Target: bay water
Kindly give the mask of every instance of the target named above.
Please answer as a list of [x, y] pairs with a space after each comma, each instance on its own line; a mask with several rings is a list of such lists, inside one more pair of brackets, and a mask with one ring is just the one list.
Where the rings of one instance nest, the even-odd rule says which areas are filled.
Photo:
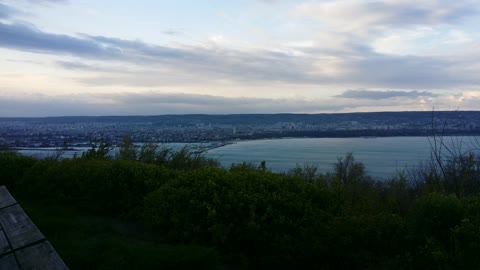
[[304, 165], [317, 166], [320, 173], [332, 171], [337, 159], [343, 157], [348, 153], [353, 153], [355, 160], [364, 163], [367, 173], [372, 176], [386, 178], [429, 159], [431, 146], [427, 137], [383, 137], [381, 138], [302, 138], [280, 139], [245, 141], [238, 142], [208, 151], [207, 156], [219, 159], [223, 166], [231, 166], [231, 164], [245, 161], [258, 164], [265, 159], [266, 167], [276, 172], [284, 172], [297, 166], [303, 167]]
[[[270, 139], [246, 141], [238, 141], [207, 151], [205, 156], [217, 159], [227, 168], [233, 163], [240, 163], [245, 162], [259, 165], [262, 161], [266, 162], [267, 169], [277, 172], [285, 172], [297, 166], [318, 166], [318, 172], [325, 173], [333, 170], [334, 165], [338, 158], [344, 157], [348, 153], [353, 153], [355, 160], [364, 163], [368, 174], [374, 177], [388, 178], [406, 169], [411, 168], [429, 160], [431, 151], [430, 139], [426, 137], [380, 137], [376, 138], [300, 138]], [[31, 156], [44, 157], [53, 155], [56, 150], [52, 148], [18, 150], [20, 153]], [[72, 157], [75, 152], [79, 155], [88, 148], [65, 152], [65, 157]], [[185, 144], [164, 144], [168, 147], [179, 148]], [[467, 147], [470, 140], [468, 136], [461, 139]], [[446, 142], [454, 139], [447, 137]]]

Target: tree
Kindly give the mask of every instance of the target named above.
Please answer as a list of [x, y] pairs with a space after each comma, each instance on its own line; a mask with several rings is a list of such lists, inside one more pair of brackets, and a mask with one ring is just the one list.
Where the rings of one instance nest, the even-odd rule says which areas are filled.
[[460, 136], [445, 136], [445, 131], [448, 125], [447, 121], [438, 119], [435, 116], [434, 111], [432, 111], [431, 122], [431, 131], [429, 139], [431, 150], [431, 158], [428, 164], [418, 168], [411, 174], [416, 185], [420, 188], [424, 188], [428, 191], [432, 191], [449, 193], [453, 193], [458, 197], [480, 192], [480, 160], [478, 139], [475, 137], [471, 138], [467, 138]]
[[82, 156], [83, 159], [110, 159], [109, 153], [113, 148], [111, 144], [102, 140], [98, 143], [91, 143], [92, 148], [83, 153]]
[[335, 178], [339, 180], [342, 184], [346, 185], [354, 181], [359, 180], [365, 176], [365, 168], [364, 164], [360, 162], [356, 162], [353, 156], [352, 152], [346, 154], [344, 158], [338, 158], [337, 162], [334, 166], [334, 170]]
[[118, 154], [117, 159], [124, 160], [130, 160], [132, 161], [137, 160], [137, 146], [133, 144], [133, 143], [131, 139], [129, 136], [125, 137], [120, 146]]
[[140, 148], [140, 150], [138, 154], [138, 161], [145, 163], [149, 163], [151, 164], [156, 163], [158, 145], [154, 143], [144, 143]]

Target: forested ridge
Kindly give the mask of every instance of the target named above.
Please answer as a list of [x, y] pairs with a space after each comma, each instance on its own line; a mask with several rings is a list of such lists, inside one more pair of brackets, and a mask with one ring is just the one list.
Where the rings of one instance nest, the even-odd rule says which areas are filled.
[[442, 140], [432, 142], [432, 160], [413, 170], [402, 173], [388, 180], [378, 181], [366, 175], [364, 166], [350, 154], [338, 159], [330, 173], [318, 174], [313, 166], [299, 166], [282, 175], [268, 170], [268, 163], [254, 164], [234, 164], [229, 168], [221, 168], [217, 162], [187, 148], [176, 151], [151, 144], [138, 147], [126, 140], [114, 158], [108, 156], [109, 146], [103, 143], [96, 145], [82, 156], [71, 159], [50, 158], [39, 160], [5, 150], [0, 152], [0, 185], [6, 185], [71, 269], [199, 269], [281, 269], [294, 267], [324, 269], [479, 269], [480, 262], [480, 160], [475, 149], [463, 152], [441, 150]]

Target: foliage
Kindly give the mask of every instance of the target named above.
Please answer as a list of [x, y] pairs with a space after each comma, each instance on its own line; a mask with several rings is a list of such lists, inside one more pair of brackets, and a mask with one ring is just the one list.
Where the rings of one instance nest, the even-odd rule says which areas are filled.
[[137, 162], [83, 159], [67, 159], [59, 161], [43, 160], [39, 161], [27, 171], [18, 185], [22, 192], [33, 197], [42, 198], [54, 201], [72, 204], [92, 212], [103, 213], [112, 215], [123, 214], [129, 215], [135, 213], [142, 204], [145, 195], [159, 187], [169, 179], [175, 176], [176, 172], [167, 168]]
[[220, 268], [220, 259], [215, 249], [194, 245], [172, 245], [163, 241], [163, 235], [144, 226], [123, 221], [119, 219], [88, 214], [83, 213], [64, 205], [50, 204], [43, 201], [33, 201], [29, 199], [20, 201], [23, 208], [54, 247], [70, 269], [213, 269]]
[[151, 224], [169, 232], [172, 239], [180, 241], [191, 241], [208, 245], [213, 245], [240, 258], [249, 259], [255, 258], [257, 262], [273, 256], [278, 257], [290, 255], [294, 248], [297, 235], [306, 227], [315, 215], [321, 215], [323, 210], [329, 207], [328, 202], [329, 193], [318, 186], [295, 179], [284, 177], [263, 171], [244, 171], [233, 173], [220, 169], [212, 168], [189, 173], [167, 183], [147, 197], [145, 203], [145, 219]]
[[255, 164], [255, 162], [249, 162], [235, 163], [231, 164], [230, 168], [228, 169], [232, 172], [238, 172], [257, 171], [262, 171], [266, 172], [267, 171], [271, 171], [267, 168], [266, 164], [266, 161], [262, 160], [259, 165]]
[[150, 143], [146, 143], [139, 147], [133, 144], [130, 138], [125, 138], [119, 149], [119, 154], [117, 155], [117, 159], [122, 160], [139, 161], [139, 162], [166, 166], [174, 169], [183, 171], [194, 170], [207, 167], [219, 167], [219, 163], [216, 159], [207, 158], [203, 152], [199, 152], [194, 148], [187, 145], [176, 151], [170, 148], [164, 146], [160, 147], [158, 144]]
[[132, 138], [126, 137], [123, 141], [119, 148], [117, 159], [126, 160], [130, 160], [134, 161], [137, 160], [137, 146], [133, 144], [133, 143], [131, 139]]
[[286, 173], [291, 176], [300, 178], [304, 181], [309, 182], [314, 182], [318, 180], [322, 181], [321, 180], [318, 174], [317, 175], [318, 167], [314, 165], [304, 164], [302, 168], [298, 163], [295, 168], [291, 169]]
[[416, 170], [413, 174], [415, 183], [429, 192], [433, 191], [438, 192], [454, 193], [458, 197], [480, 193], [480, 140], [476, 137], [464, 137], [460, 136], [452, 137], [444, 137], [447, 121], [441, 123], [440, 120], [435, 118], [434, 112], [432, 112], [431, 135], [429, 139], [431, 150], [431, 159], [428, 165]]
[[366, 179], [365, 168], [362, 162], [356, 162], [353, 156], [353, 153], [347, 153], [345, 157], [341, 158], [338, 158], [337, 162], [334, 166], [334, 170], [335, 180], [341, 184], [346, 185]]
[[5, 185], [10, 191], [15, 191], [16, 187], [16, 183], [23, 177], [23, 174], [37, 162], [34, 158], [23, 156], [11, 151], [0, 151], [0, 185]]
[[[433, 160], [420, 169], [385, 181], [377, 181], [368, 176], [363, 165], [350, 154], [338, 159], [330, 174], [318, 174], [315, 166], [296, 167], [285, 174], [277, 174], [269, 171], [264, 162], [259, 165], [246, 163], [234, 164], [228, 169], [219, 168], [217, 162], [188, 147], [176, 151], [153, 144], [145, 144], [138, 147], [130, 142], [123, 145], [116, 159], [112, 159], [108, 154], [109, 145], [100, 145], [80, 158], [58, 160], [54, 159], [37, 160], [6, 151], [0, 152], [0, 179], [18, 199], [65, 207], [76, 213], [104, 218], [120, 218], [144, 229], [149, 227], [163, 238], [130, 244], [129, 238], [106, 236], [96, 230], [94, 238], [82, 233], [90, 225], [95, 228], [94, 217], [75, 233], [73, 229], [56, 233], [58, 220], [42, 219], [42, 214], [34, 217], [53, 243], [59, 246], [59, 253], [79, 268], [121, 268], [138, 258], [145, 268], [217, 267], [218, 259], [229, 265], [258, 268], [378, 269], [476, 269], [480, 267], [480, 196], [477, 184], [479, 180], [478, 155], [473, 152], [464, 152], [456, 158], [441, 159], [442, 168]], [[159, 253], [190, 257], [187, 261], [163, 259], [155, 260]], [[67, 227], [79, 222], [74, 217], [71, 223], [60, 222]], [[73, 247], [70, 240], [73, 236], [81, 238]], [[82, 249], [88, 249], [96, 256], [88, 256]]]
[[167, 166], [179, 170], [194, 170], [203, 168], [208, 167], [218, 167], [220, 163], [216, 160], [206, 157], [203, 152], [199, 152], [195, 150], [188, 146], [183, 146], [180, 150], [176, 151], [172, 151], [168, 152], [168, 157], [166, 161]]
[[86, 151], [86, 152], [82, 154], [82, 158], [85, 159], [110, 159], [110, 155], [109, 154], [110, 152], [113, 148], [111, 144], [102, 140], [98, 143], [93, 143], [91, 144], [91, 148]]

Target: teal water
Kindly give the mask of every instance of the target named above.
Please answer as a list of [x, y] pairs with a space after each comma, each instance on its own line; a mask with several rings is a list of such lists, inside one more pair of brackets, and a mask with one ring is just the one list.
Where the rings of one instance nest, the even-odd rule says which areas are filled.
[[[302, 166], [306, 164], [318, 166], [318, 172], [325, 173], [331, 171], [335, 162], [346, 154], [352, 152], [356, 161], [364, 162], [368, 174], [375, 177], [390, 177], [403, 170], [417, 165], [430, 159], [430, 144], [427, 137], [386, 137], [384, 138], [301, 138], [240, 141], [210, 150], [205, 154], [209, 157], [218, 159], [226, 167], [230, 167], [232, 163], [251, 162], [258, 164], [265, 159], [268, 168], [276, 172], [285, 172], [293, 168], [298, 164]], [[22, 154], [39, 157], [52, 156], [55, 152], [54, 148], [47, 149], [43, 148], [35, 150], [19, 150]], [[186, 144], [164, 144], [177, 150]], [[466, 149], [470, 141], [469, 137], [461, 138]], [[68, 150], [63, 157], [72, 157], [74, 152]], [[89, 148], [83, 148], [76, 152], [78, 156]], [[446, 142], [450, 141], [452, 137], [445, 137]]]
[[338, 158], [352, 151], [356, 161], [364, 162], [368, 175], [376, 177], [390, 177], [403, 170], [409, 168], [429, 159], [430, 155], [430, 145], [427, 137], [388, 137], [384, 138], [301, 138], [242, 141], [208, 151], [207, 156], [219, 159], [223, 166], [229, 167], [232, 163], [251, 162], [258, 164], [264, 159], [268, 168], [276, 172], [284, 172], [298, 165], [302, 166], [306, 164], [317, 166], [320, 173], [330, 172]]
[[[16, 151], [22, 155], [31, 156], [37, 158], [47, 158], [55, 156], [60, 149], [53, 147], [45, 147], [43, 148], [20, 148]], [[90, 147], [75, 147], [75, 150], [68, 150], [62, 151], [62, 158], [73, 158], [74, 156], [81, 157], [83, 153], [92, 148]], [[201, 144], [174, 143], [169, 143], [165, 144], [159, 144], [160, 146], [164, 146], [170, 148], [174, 150], [178, 150], [187, 145], [192, 146], [196, 146]], [[113, 156], [115, 156], [117, 152], [115, 148], [109, 153]], [[139, 143], [138, 146], [142, 146], [142, 143]]]

